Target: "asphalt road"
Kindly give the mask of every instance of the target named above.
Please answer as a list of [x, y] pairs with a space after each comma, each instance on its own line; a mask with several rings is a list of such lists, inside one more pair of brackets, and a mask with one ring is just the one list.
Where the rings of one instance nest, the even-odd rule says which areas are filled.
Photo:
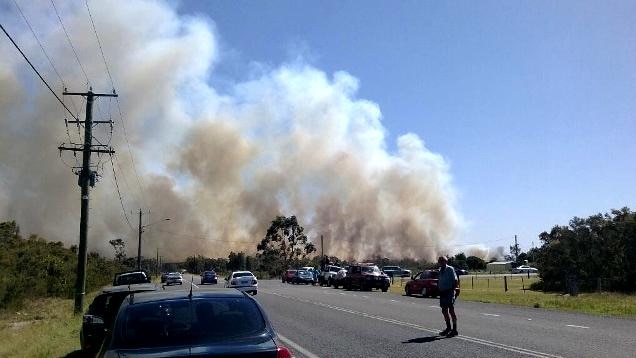
[[[636, 321], [579, 314], [483, 303], [457, 301], [456, 309], [459, 319], [459, 337], [441, 338], [436, 335], [444, 326], [437, 299], [410, 297], [376, 291], [368, 292], [352, 291], [314, 286], [282, 284], [278, 281], [260, 280], [257, 299], [265, 309], [281, 340], [300, 357], [515, 357], [636, 357]], [[188, 289], [189, 285], [185, 284], [168, 289]], [[206, 289], [199, 286], [195, 276], [193, 289]]]

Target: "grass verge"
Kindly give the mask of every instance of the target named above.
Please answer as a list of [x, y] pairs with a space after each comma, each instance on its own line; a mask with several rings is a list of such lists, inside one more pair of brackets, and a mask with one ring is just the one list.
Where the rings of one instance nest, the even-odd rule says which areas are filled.
[[[524, 277], [516, 276], [507, 278], [508, 289], [506, 293], [503, 277], [487, 278], [476, 276], [462, 276], [460, 300], [490, 303], [495, 303], [576, 312], [598, 315], [605, 315], [632, 319], [636, 319], [636, 295], [632, 295], [616, 293], [582, 293], [577, 296], [573, 296], [527, 290], [531, 283], [539, 281], [537, 277]], [[393, 293], [404, 294], [404, 285], [408, 280], [401, 281], [396, 280], [390, 289]]]
[[[74, 356], [72, 353], [80, 349], [79, 332], [82, 320], [82, 315], [73, 316], [73, 307], [74, 303], [72, 299], [45, 298], [26, 301], [23, 308], [18, 311], [4, 311], [0, 313], [0, 357], [57, 357]], [[95, 295], [88, 295], [85, 302], [90, 303]]]

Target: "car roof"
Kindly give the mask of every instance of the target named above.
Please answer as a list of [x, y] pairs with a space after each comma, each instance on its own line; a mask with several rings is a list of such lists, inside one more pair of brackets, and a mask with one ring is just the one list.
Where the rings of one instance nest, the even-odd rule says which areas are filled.
[[108, 293], [134, 291], [156, 291], [157, 289], [156, 285], [151, 283], [141, 283], [137, 284], [122, 285], [114, 286], [109, 286], [102, 288], [102, 293]]
[[248, 273], [253, 275], [254, 274], [250, 271], [233, 271], [232, 274], [241, 273]]
[[[164, 291], [144, 292], [136, 293], [127, 300], [128, 304], [133, 305], [151, 302], [184, 299], [188, 299], [190, 294], [189, 291], [183, 290], [178, 290], [174, 291]], [[204, 290], [194, 290], [191, 292], [192, 298], [237, 298], [248, 297], [242, 292], [233, 288], [212, 288]]]

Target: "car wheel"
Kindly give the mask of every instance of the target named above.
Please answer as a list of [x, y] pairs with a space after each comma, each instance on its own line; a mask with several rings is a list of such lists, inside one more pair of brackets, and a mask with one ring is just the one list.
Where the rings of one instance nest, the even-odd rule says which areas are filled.
[[382, 287], [382, 292], [387, 292], [388, 291], [388, 287], [384, 287], [383, 289]]
[[421, 291], [422, 296], [426, 298], [430, 296], [429, 295], [427, 291], [427, 289], [425, 286], [422, 290], [422, 293]]
[[405, 292], [406, 296], [411, 296], [411, 292], [409, 287], [407, 287], [409, 286], [405, 287]]

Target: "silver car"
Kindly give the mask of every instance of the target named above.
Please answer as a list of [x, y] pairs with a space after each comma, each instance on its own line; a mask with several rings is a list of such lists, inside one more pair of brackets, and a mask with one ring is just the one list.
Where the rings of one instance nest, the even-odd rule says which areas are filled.
[[225, 287], [230, 288], [235, 288], [241, 291], [244, 291], [256, 295], [258, 288], [258, 283], [257, 279], [254, 274], [249, 271], [234, 271], [226, 278]]
[[168, 274], [166, 278], [166, 285], [178, 284], [181, 285], [183, 284], [183, 278], [181, 274], [177, 272], [172, 272]]

